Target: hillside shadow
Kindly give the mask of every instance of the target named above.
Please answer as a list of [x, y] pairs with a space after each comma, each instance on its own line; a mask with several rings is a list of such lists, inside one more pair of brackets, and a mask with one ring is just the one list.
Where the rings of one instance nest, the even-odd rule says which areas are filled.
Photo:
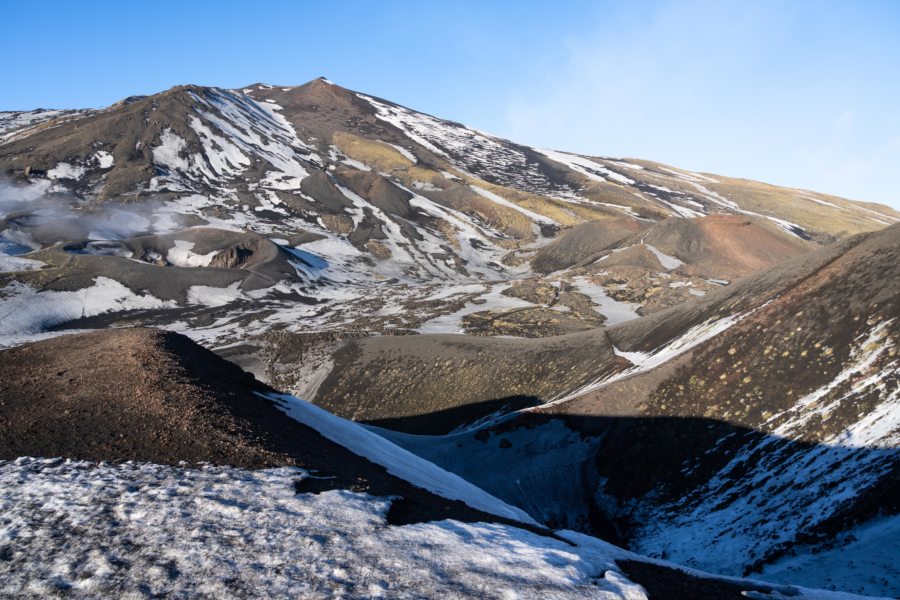
[[444, 435], [463, 427], [471, 427], [494, 416], [498, 417], [524, 409], [540, 405], [543, 401], [536, 396], [526, 395], [515, 395], [502, 398], [457, 406], [435, 412], [403, 417], [360, 421], [365, 424], [390, 430], [413, 434]]
[[[434, 430], [440, 422], [447, 431], [459, 425], [460, 410], [454, 409], [421, 416], [380, 421], [382, 435], [522, 509], [551, 528], [579, 530], [628, 548], [637, 530], [646, 524], [635, 520], [640, 511], [621, 510], [638, 502], [695, 510], [713, 484], [717, 487], [710, 513], [758, 495], [760, 528], [784, 518], [794, 505], [779, 505], [779, 497], [790, 498], [802, 509], [820, 497], [803, 491], [805, 487], [836, 495], [829, 512], [791, 533], [789, 542], [773, 543], [763, 555], [747, 561], [744, 576], [759, 570], [761, 566], [789, 553], [796, 544], [827, 544], [840, 532], [875, 517], [900, 513], [900, 448], [854, 448], [791, 440], [714, 419], [691, 417], [625, 417], [520, 413], [507, 416], [479, 428], [446, 435], [413, 435], [399, 432]], [[506, 398], [467, 408], [470, 414], [489, 414], [505, 403]], [[854, 494], [846, 496], [847, 484]]]

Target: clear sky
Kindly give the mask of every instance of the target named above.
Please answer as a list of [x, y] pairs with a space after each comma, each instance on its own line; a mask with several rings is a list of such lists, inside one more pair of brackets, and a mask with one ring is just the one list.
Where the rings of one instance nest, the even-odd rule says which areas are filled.
[[757, 0], [692, 2], [516, 1], [303, 2], [200, 1], [55, 2], [0, 0], [0, 110], [46, 107], [100, 107], [128, 95], [153, 93], [184, 82], [236, 88], [256, 81], [293, 86], [323, 75], [339, 84], [531, 145], [600, 155], [652, 159], [685, 168], [754, 179], [900, 206], [900, 1]]

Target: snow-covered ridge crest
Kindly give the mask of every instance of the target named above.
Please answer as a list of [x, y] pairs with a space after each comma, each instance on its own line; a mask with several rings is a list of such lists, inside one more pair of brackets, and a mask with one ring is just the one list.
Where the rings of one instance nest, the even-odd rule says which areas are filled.
[[488, 513], [532, 525], [538, 524], [524, 511], [507, 504], [461, 478], [406, 450], [358, 424], [336, 416], [312, 404], [285, 394], [269, 394], [263, 396], [273, 401], [277, 407], [290, 417], [314, 429], [328, 439], [369, 460], [386, 468], [388, 472], [417, 486], [449, 499], [462, 501], [471, 507]]

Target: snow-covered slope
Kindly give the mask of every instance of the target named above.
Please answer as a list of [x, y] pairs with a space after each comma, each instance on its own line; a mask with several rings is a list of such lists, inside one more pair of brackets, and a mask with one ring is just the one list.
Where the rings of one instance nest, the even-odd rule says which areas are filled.
[[37, 109], [29, 111], [0, 111], [0, 143], [5, 143], [27, 136], [36, 129], [51, 127], [63, 123], [69, 119], [81, 116], [89, 112], [76, 110]]
[[[305, 494], [294, 492], [295, 482], [311, 476], [306, 471], [289, 468], [255, 471], [209, 466], [199, 469], [132, 463], [117, 466], [68, 461], [24, 458], [0, 464], [0, 595], [31, 599], [59, 595], [76, 598], [118, 595], [138, 589], [144, 594], [184, 597], [424, 598], [595, 598], [607, 600], [647, 600], [645, 588], [629, 579], [615, 561], [635, 557], [595, 538], [564, 532], [556, 539], [506, 525], [447, 521], [389, 527], [384, 519], [392, 500], [346, 491]], [[735, 593], [744, 588], [752, 598], [796, 598], [800, 600], [852, 600], [852, 595], [726, 580]], [[690, 587], [699, 598], [721, 583], [705, 576]]]
[[62, 594], [77, 598], [117, 595], [131, 589], [169, 597], [278, 597], [417, 598], [426, 597], [646, 599], [641, 588], [627, 579], [615, 566], [613, 549], [594, 539], [580, 546], [501, 524], [445, 522], [389, 527], [384, 518], [392, 500], [344, 491], [297, 495], [293, 485], [310, 474], [298, 469], [243, 471], [218, 466], [193, 469], [134, 463], [115, 467], [56, 460], [22, 459], [0, 465], [0, 546], [4, 558], [0, 570], [0, 595], [37, 598]]
[[[812, 213], [824, 207], [833, 221], [842, 221], [847, 218], [869, 220], [882, 226], [897, 221], [897, 215], [876, 214], [866, 207], [844, 202], [830, 202], [820, 195], [801, 190], [781, 190], [780, 202], [772, 203], [753, 196], [754, 192], [762, 196], [775, 191], [745, 190], [735, 193], [733, 179], [698, 174], [643, 161], [639, 164], [622, 160], [584, 156], [553, 150], [529, 148], [456, 123], [446, 121], [391, 103], [359, 95], [373, 107], [377, 118], [399, 129], [410, 139], [433, 154], [448, 160], [460, 171], [497, 184], [575, 203], [599, 204], [628, 215], [659, 213], [690, 218], [721, 212], [762, 217], [793, 235], [804, 237], [823, 233], [822, 224]], [[802, 208], [790, 207], [795, 203], [810, 203]], [[801, 216], [802, 224], [791, 222], [797, 215]], [[605, 201], [604, 196], [619, 199]]]

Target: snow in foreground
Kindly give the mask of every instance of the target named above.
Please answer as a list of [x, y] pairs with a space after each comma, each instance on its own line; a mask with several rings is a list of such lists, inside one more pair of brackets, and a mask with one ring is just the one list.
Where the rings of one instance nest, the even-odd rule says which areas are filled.
[[128, 463], [116, 466], [81, 462], [24, 458], [0, 464], [0, 596], [135, 597], [294, 597], [401, 598], [424, 597], [645, 599], [643, 589], [627, 580], [613, 564], [614, 548], [592, 538], [573, 534], [574, 545], [505, 525], [449, 521], [389, 527], [384, 519], [391, 500], [340, 490], [315, 495], [294, 493], [294, 481], [307, 475], [301, 469], [289, 468], [249, 471], [223, 467], [187, 468]]

